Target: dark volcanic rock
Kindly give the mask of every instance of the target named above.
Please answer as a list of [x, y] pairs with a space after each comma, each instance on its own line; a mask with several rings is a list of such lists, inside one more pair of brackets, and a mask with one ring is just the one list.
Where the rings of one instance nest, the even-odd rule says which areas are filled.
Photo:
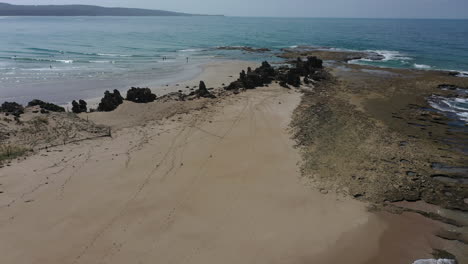
[[80, 113], [87, 112], [87, 103], [83, 100], [79, 100], [77, 103], [74, 99], [72, 102], [72, 112], [75, 113]]
[[233, 82], [224, 89], [228, 90], [236, 90], [242, 88], [248, 89], [252, 89], [263, 86], [271, 83], [275, 78], [276, 74], [275, 70], [268, 62], [264, 61], [261, 66], [254, 70], [249, 67], [247, 73], [243, 70], [240, 74], [239, 79]]
[[57, 112], [65, 112], [65, 110], [63, 107], [50, 103], [46, 102], [36, 99], [35, 99], [28, 103], [29, 108], [30, 107], [36, 106], [40, 106], [40, 108], [48, 111]]
[[119, 105], [123, 103], [123, 98], [118, 90], [114, 90], [113, 93], [107, 91], [104, 93], [104, 97], [101, 99], [101, 103], [98, 106], [98, 111], [106, 111], [106, 112], [115, 110]]
[[18, 117], [22, 114], [24, 113], [24, 107], [21, 105], [15, 102], [4, 102], [0, 107], [0, 112], [3, 112], [14, 115], [14, 116]]
[[141, 88], [133, 87], [127, 92], [127, 96], [126, 100], [131, 101], [137, 103], [147, 103], [152, 102], [156, 100], [156, 95], [152, 93], [150, 89], [148, 88]]
[[292, 68], [286, 67], [281, 67], [277, 69], [273, 68], [267, 61], [263, 62], [261, 66], [254, 70], [248, 68], [247, 73], [242, 71], [238, 79], [224, 88], [227, 90], [237, 90], [241, 88], [249, 89], [253, 89], [257, 87], [268, 86], [273, 80], [277, 80], [281, 86], [289, 88], [289, 86], [300, 87], [301, 83], [301, 77], [304, 77], [305, 83], [309, 83], [313, 80], [318, 81], [324, 80], [329, 77], [328, 73], [323, 68], [323, 61], [315, 57], [308, 57], [306, 61], [303, 61], [300, 57], [292, 63], [296, 66]]
[[270, 84], [274, 79], [276, 75], [276, 72], [274, 68], [266, 61], [264, 61], [261, 66], [256, 69], [255, 69], [254, 73], [258, 74], [260, 77], [263, 84]]
[[237, 90], [243, 88], [244, 86], [242, 81], [236, 80], [238, 81], [235, 81], [231, 83], [226, 87], [225, 86], [225, 90]]
[[210, 98], [215, 98], [217, 97], [210, 93], [206, 87], [205, 83], [202, 81], [200, 81], [199, 89], [195, 92], [199, 97]]
[[301, 84], [301, 78], [300, 80], [301, 74], [301, 70], [300, 70], [296, 68], [292, 68], [285, 71], [278, 75], [278, 80], [280, 81], [280, 85], [286, 88], [290, 87], [288, 85], [294, 86], [295, 87], [299, 87]]
[[302, 61], [302, 59], [298, 58], [296, 62], [296, 67], [300, 75], [305, 76], [315, 73], [318, 69], [322, 69], [323, 67], [323, 61], [314, 56], [310, 56], [312, 57], [308, 57], [306, 61]]

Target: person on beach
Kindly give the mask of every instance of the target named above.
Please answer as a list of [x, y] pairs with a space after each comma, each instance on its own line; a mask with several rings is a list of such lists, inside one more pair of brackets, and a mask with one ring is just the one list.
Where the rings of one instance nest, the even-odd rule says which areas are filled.
[[186, 60], [187, 64], [189, 61], [189, 57], [187, 57]]

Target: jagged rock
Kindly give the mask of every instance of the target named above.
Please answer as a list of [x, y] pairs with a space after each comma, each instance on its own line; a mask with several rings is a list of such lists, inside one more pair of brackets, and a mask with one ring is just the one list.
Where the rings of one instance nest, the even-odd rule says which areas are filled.
[[243, 88], [243, 82], [242, 82], [238, 80], [239, 81], [235, 81], [230, 84], [226, 87], [225, 86], [225, 90], [237, 90]]
[[105, 91], [104, 96], [101, 100], [100, 105], [99, 103], [97, 111], [105, 111], [107, 112], [115, 110], [119, 105], [123, 103], [123, 98], [118, 90], [114, 90], [113, 93], [109, 92], [110, 91]]
[[299, 87], [301, 84], [301, 78], [300, 70], [296, 68], [292, 68], [290, 69], [284, 73], [278, 75], [278, 78], [280, 82], [280, 85], [284, 87], [288, 87], [288, 85], [294, 86], [295, 87]]
[[266, 61], [264, 61], [261, 66], [256, 69], [255, 68], [255, 73], [259, 74], [261, 77], [263, 82], [267, 84], [271, 83], [274, 79], [277, 73], [273, 67]]
[[233, 82], [224, 89], [228, 90], [234, 90], [242, 88], [248, 89], [252, 89], [263, 86], [266, 84], [269, 84], [275, 79], [276, 71], [268, 62], [264, 61], [261, 66], [254, 70], [249, 67], [247, 70], [247, 74], [243, 69], [240, 74], [239, 79]]
[[87, 112], [87, 103], [83, 100], [79, 100], [77, 103], [74, 99], [72, 102], [72, 112], [75, 113], [80, 113]]
[[127, 92], [127, 96], [126, 100], [131, 101], [137, 103], [147, 103], [152, 102], [156, 100], [156, 95], [152, 93], [150, 89], [148, 88], [141, 88], [133, 87]]
[[320, 81], [329, 79], [329, 73], [322, 69], [320, 70], [318, 70], [309, 76], [315, 81]]
[[0, 112], [5, 112], [5, 113], [14, 115], [15, 117], [19, 117], [20, 115], [24, 113], [24, 107], [21, 105], [15, 102], [4, 102], [0, 107]]
[[210, 98], [215, 98], [217, 97], [210, 93], [206, 87], [205, 83], [202, 81], [200, 81], [199, 89], [195, 92], [199, 97]]
[[253, 89], [257, 87], [266, 86], [274, 80], [279, 81], [280, 85], [289, 89], [289, 86], [300, 87], [301, 83], [301, 77], [305, 77], [304, 80], [306, 84], [310, 83], [313, 80], [319, 81], [328, 78], [328, 73], [323, 70], [323, 61], [315, 57], [308, 57], [306, 61], [304, 61], [299, 57], [295, 63], [295, 68], [283, 67], [277, 69], [273, 68], [268, 62], [264, 61], [261, 66], [254, 70], [249, 67], [246, 72], [242, 71], [238, 79], [224, 88], [227, 90], [236, 90], [242, 88], [249, 89]]
[[38, 106], [42, 109], [49, 111], [56, 112], [65, 112], [65, 110], [63, 107], [56, 105], [52, 103], [45, 102], [37, 99], [35, 99], [28, 103], [28, 105], [29, 107]]
[[300, 58], [297, 59], [296, 64], [296, 68], [301, 76], [306, 76], [310, 74], [313, 74], [318, 70], [323, 68], [323, 61], [314, 56], [315, 57], [308, 57], [306, 61], [304, 61]]

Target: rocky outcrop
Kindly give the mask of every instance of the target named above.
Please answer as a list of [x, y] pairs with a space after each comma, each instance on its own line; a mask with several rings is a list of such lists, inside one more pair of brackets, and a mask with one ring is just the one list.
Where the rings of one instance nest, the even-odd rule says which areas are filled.
[[0, 112], [3, 112], [7, 114], [11, 114], [17, 117], [24, 113], [24, 107], [21, 105], [15, 102], [4, 102], [0, 107]]
[[300, 57], [292, 64], [296, 67], [281, 67], [277, 69], [273, 68], [267, 61], [263, 62], [261, 66], [254, 70], [248, 68], [247, 73], [242, 71], [238, 79], [224, 88], [227, 90], [237, 90], [242, 88], [247, 89], [252, 89], [270, 84], [274, 80], [278, 81], [281, 86], [289, 88], [289, 86], [300, 87], [301, 83], [301, 77], [304, 77], [305, 83], [309, 83], [313, 80], [319, 81], [327, 78], [328, 77], [327, 73], [323, 70], [323, 61], [315, 57], [308, 57], [306, 61], [303, 61]]
[[123, 103], [123, 98], [118, 90], [114, 90], [113, 93], [107, 91], [104, 93], [104, 97], [102, 98], [97, 110], [99, 111], [103, 111], [107, 112], [115, 110], [119, 105]]
[[155, 101], [157, 97], [155, 94], [153, 94], [149, 88], [142, 88], [132, 87], [129, 91], [128, 89], [126, 100], [131, 101], [137, 103], [147, 103]]
[[296, 68], [301, 75], [304, 76], [315, 73], [318, 70], [323, 68], [323, 61], [314, 56], [310, 56], [312, 57], [308, 57], [306, 61], [304, 61], [300, 58], [297, 59], [296, 64]]
[[223, 47], [219, 47], [216, 49], [221, 50], [239, 50], [247, 52], [255, 52], [260, 53], [272, 51], [270, 49], [266, 48], [255, 48], [243, 46], [239, 47], [240, 46], [225, 46]]
[[277, 77], [277, 79], [282, 87], [289, 88], [289, 85], [296, 87], [300, 87], [301, 83], [301, 76], [300, 71], [296, 68], [288, 68], [284, 69], [284, 67], [279, 73]]
[[77, 114], [80, 113], [87, 112], [87, 103], [83, 100], [79, 100], [78, 102], [74, 100], [72, 102], [72, 112]]
[[224, 89], [228, 90], [237, 90], [241, 88], [249, 89], [253, 89], [259, 87], [269, 84], [275, 79], [276, 74], [275, 70], [268, 62], [264, 61], [261, 66], [256, 69], [252, 71], [250, 67], [248, 68], [247, 73], [243, 70], [240, 74], [238, 80], [233, 82]]
[[35, 99], [28, 103], [28, 105], [29, 107], [38, 106], [42, 109], [47, 111], [56, 112], [65, 112], [65, 110], [63, 107], [56, 105], [55, 104], [42, 101], [42, 100]]

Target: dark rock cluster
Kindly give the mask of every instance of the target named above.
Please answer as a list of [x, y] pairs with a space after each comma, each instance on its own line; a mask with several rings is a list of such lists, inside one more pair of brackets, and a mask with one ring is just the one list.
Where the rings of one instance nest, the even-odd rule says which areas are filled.
[[153, 94], [149, 88], [142, 88], [132, 87], [129, 91], [128, 89], [126, 100], [131, 101], [137, 103], [147, 103], [155, 101], [157, 97], [155, 94]]
[[319, 81], [327, 78], [327, 74], [323, 69], [323, 61], [315, 57], [309, 57], [304, 62], [300, 57], [293, 63], [294, 67], [281, 67], [278, 69], [273, 68], [268, 62], [263, 62], [261, 66], [254, 70], [248, 68], [247, 72], [242, 71], [238, 79], [224, 88], [227, 90], [237, 90], [242, 88], [247, 89], [252, 89], [270, 84], [274, 80], [278, 81], [281, 86], [288, 88], [290, 86], [299, 87], [302, 83], [301, 78], [304, 77], [304, 83], [308, 84], [313, 81]]
[[105, 91], [104, 96], [101, 100], [100, 105], [99, 103], [97, 111], [102, 111], [107, 112], [115, 110], [119, 105], [123, 103], [123, 98], [118, 90], [115, 89], [112, 93], [108, 91]]
[[72, 102], [72, 112], [75, 113], [80, 113], [87, 112], [87, 103], [83, 100], [79, 100], [78, 102], [74, 100]]
[[210, 98], [216, 98], [216, 96], [215, 96], [209, 92], [205, 85], [204, 81], [200, 81], [199, 88], [198, 90], [192, 93], [191, 94], [191, 95], [195, 95], [199, 97]]
[[3, 112], [7, 114], [11, 114], [17, 117], [24, 113], [24, 107], [21, 105], [15, 102], [4, 102], [0, 107], [0, 112]]
[[277, 75], [276, 71], [269, 63], [264, 61], [261, 66], [256, 69], [252, 71], [250, 67], [248, 68], [247, 73], [243, 70], [240, 74], [239, 78], [235, 81], [228, 85], [225, 89], [228, 90], [236, 90], [242, 88], [248, 89], [252, 89], [263, 86], [269, 84], [276, 79]]
[[28, 105], [29, 107], [38, 106], [42, 109], [47, 111], [56, 112], [65, 112], [65, 110], [63, 107], [56, 105], [52, 103], [45, 102], [37, 99], [35, 99], [28, 103]]

